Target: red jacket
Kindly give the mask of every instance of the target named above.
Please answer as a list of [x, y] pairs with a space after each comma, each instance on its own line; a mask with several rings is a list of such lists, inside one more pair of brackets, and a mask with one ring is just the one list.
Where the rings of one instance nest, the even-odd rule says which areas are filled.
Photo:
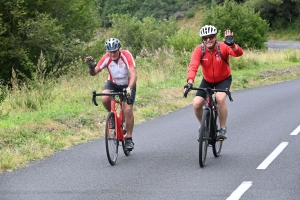
[[[202, 65], [202, 73], [205, 80], [210, 83], [218, 83], [224, 80], [230, 76], [231, 75], [231, 71], [230, 67], [217, 53], [217, 44], [216, 44], [213, 52], [211, 53], [209, 52], [207, 48], [205, 48], [206, 53], [202, 59], [202, 61], [200, 64], [200, 61], [202, 54], [202, 50], [201, 45], [198, 45], [194, 50], [188, 69], [187, 81], [191, 79], [194, 82], [195, 77], [197, 73], [199, 66]], [[223, 42], [220, 42], [220, 49], [221, 53], [225, 59], [229, 62], [229, 55], [236, 57], [243, 55], [243, 50], [236, 44], [238, 48], [235, 52], [231, 47], [230, 47]]]

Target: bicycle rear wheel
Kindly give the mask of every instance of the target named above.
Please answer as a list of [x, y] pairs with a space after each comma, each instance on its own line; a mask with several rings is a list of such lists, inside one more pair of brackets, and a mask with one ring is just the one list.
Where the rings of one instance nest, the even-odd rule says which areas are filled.
[[[106, 151], [108, 160], [111, 165], [115, 165], [118, 155], [118, 151], [119, 141], [117, 140], [116, 125], [114, 114], [115, 113], [110, 112], [107, 117], [106, 121], [105, 136]], [[114, 127], [111, 127], [111, 124], [114, 124]]]
[[204, 110], [203, 113], [202, 117], [201, 126], [199, 132], [199, 140], [198, 138], [199, 144], [199, 163], [200, 167], [204, 167], [207, 154], [208, 142], [209, 135], [210, 131], [210, 114], [209, 110]]
[[215, 123], [216, 125], [214, 137], [211, 139], [213, 140], [212, 143], [212, 147], [214, 156], [217, 157], [220, 155], [222, 147], [223, 141], [219, 140], [217, 140], [217, 135], [220, 128], [219, 119], [218, 115], [216, 113]]

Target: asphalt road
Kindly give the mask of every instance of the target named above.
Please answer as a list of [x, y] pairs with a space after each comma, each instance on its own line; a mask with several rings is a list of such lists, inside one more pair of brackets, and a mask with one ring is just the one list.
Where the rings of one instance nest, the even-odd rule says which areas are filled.
[[273, 42], [268, 42], [264, 43], [268, 46], [269, 49], [288, 49], [286, 48], [300, 49], [300, 42], [291, 42], [293, 41], [288, 42], [284, 42], [272, 41]]
[[223, 199], [280, 200], [284, 199], [293, 200], [300, 199], [300, 158], [300, 121], [299, 117], [300, 109], [300, 79], [294, 80], [257, 88], [234, 91], [232, 95], [234, 102], [228, 102], [229, 109], [228, 128], [228, 138], [225, 142], [220, 157], [214, 158], [210, 147], [205, 168], [200, 168], [198, 162], [198, 143], [196, 139], [198, 125], [194, 116], [192, 107], [188, 106], [168, 114], [140, 124], [135, 127], [134, 138], [135, 148], [128, 158], [121, 151], [116, 166], [110, 166], [106, 157], [104, 140], [100, 139], [76, 146], [69, 150], [61, 151], [50, 157], [30, 163], [29, 167], [19, 169], [13, 172], [5, 172], [0, 175], [0, 200], [53, 200], [110, 199], [151, 200], [170, 199], [174, 200], [201, 199], [218, 200]]

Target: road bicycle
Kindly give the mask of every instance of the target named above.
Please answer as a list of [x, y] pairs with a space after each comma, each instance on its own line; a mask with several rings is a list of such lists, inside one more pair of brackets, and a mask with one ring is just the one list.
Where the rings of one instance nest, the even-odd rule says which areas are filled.
[[217, 102], [216, 100], [215, 93], [220, 92], [225, 92], [232, 103], [233, 100], [231, 94], [228, 88], [224, 90], [220, 89], [206, 88], [195, 88], [188, 84], [188, 85], [184, 86], [186, 89], [184, 96], [186, 98], [189, 91], [192, 90], [202, 90], [206, 92], [206, 96], [205, 101], [203, 108], [203, 112], [202, 117], [201, 124], [198, 135], [199, 149], [199, 163], [200, 167], [204, 167], [207, 154], [207, 150], [210, 145], [213, 151], [213, 154], [216, 158], [220, 155], [222, 147], [223, 141], [222, 139], [218, 139], [218, 133], [220, 130], [220, 126], [219, 122]]
[[106, 120], [105, 131], [105, 139], [106, 151], [108, 160], [111, 165], [115, 165], [118, 157], [118, 150], [120, 143], [122, 146], [122, 148], [125, 155], [128, 156], [130, 155], [130, 151], [125, 148], [125, 139], [127, 135], [126, 130], [125, 121], [125, 117], [123, 107], [124, 99], [128, 104], [132, 104], [132, 99], [129, 97], [127, 97], [126, 89], [124, 89], [123, 92], [118, 92], [110, 91], [110, 93], [96, 93], [96, 91], [93, 91], [92, 100], [95, 105], [98, 106], [96, 99], [97, 96], [111, 96], [111, 109], [107, 116]]

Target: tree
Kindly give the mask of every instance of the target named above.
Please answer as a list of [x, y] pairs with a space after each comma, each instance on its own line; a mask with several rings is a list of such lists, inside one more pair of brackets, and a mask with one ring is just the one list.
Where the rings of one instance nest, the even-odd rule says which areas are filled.
[[72, 59], [80, 54], [83, 43], [89, 41], [93, 35], [93, 31], [97, 26], [97, 11], [94, 7], [94, 1], [90, 0], [72, 0], [68, 1], [48, 0], [41, 0], [37, 1], [33, 0], [0, 0], [0, 22], [1, 26], [0, 31], [0, 62], [1, 68], [0, 79], [7, 83], [14, 83], [13, 79], [23, 80], [32, 78], [36, 72], [36, 67], [41, 51], [44, 53], [47, 61], [46, 74], [57, 76], [65, 70]]
[[[299, 19], [300, 15], [299, 10], [300, 12], [300, 0], [248, 0], [245, 4], [247, 7], [255, 9], [258, 12], [260, 12], [261, 17], [269, 22], [271, 28], [274, 29], [280, 29], [290, 27], [292, 27], [295, 22]], [[297, 26], [299, 25], [294, 25]]]
[[113, 24], [109, 21], [109, 16], [113, 14], [129, 14], [134, 17], [137, 17], [138, 21], [146, 17], [152, 17], [158, 20], [168, 19], [172, 16], [174, 16], [176, 12], [184, 10], [184, 6], [183, 5], [187, 4], [192, 5], [199, 0], [97, 0], [101, 8], [100, 12], [101, 18], [101, 25], [104, 27], [109, 27]]
[[260, 49], [265, 48], [264, 42], [268, 41], [267, 40], [267, 35], [269, 27], [268, 23], [259, 16], [260, 15], [253, 10], [255, 9], [250, 9], [239, 4], [233, 1], [226, 0], [223, 6], [213, 6], [205, 16], [203, 20], [203, 24], [210, 24], [216, 26], [220, 33], [223, 37], [223, 32], [227, 29], [233, 30], [235, 40], [238, 44], [244, 47], [252, 48], [256, 48]]

